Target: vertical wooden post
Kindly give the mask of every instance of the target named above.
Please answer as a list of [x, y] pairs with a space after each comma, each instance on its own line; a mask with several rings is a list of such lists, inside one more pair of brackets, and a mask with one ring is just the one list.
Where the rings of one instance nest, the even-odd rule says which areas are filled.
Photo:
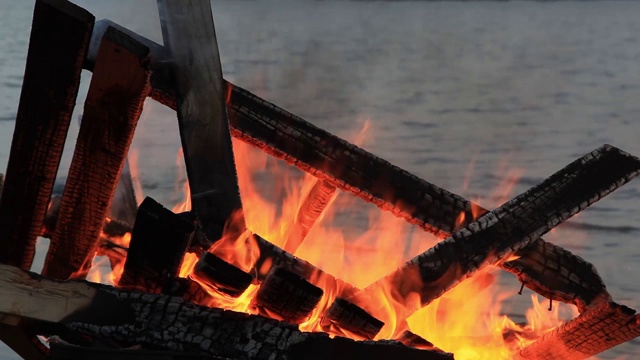
[[149, 49], [116, 29], [108, 29], [103, 37], [85, 105], [83, 118], [67, 182], [62, 196], [60, 210], [43, 271], [43, 273], [56, 278], [84, 277], [96, 248], [97, 242], [126, 157], [145, 98], [149, 92]]
[[35, 243], [47, 210], [77, 94], [83, 62], [86, 55], [95, 18], [87, 11], [65, 0], [36, 0], [32, 28], [23, 84], [6, 175], [3, 195], [0, 201], [0, 255], [0, 262], [29, 270], [35, 253]]
[[210, 241], [215, 241], [220, 238], [224, 224], [233, 213], [241, 209], [241, 204], [224, 95], [224, 88], [220, 61], [213, 19], [209, 0], [157, 0], [165, 46], [172, 56], [176, 86], [178, 120], [191, 192], [192, 206]]

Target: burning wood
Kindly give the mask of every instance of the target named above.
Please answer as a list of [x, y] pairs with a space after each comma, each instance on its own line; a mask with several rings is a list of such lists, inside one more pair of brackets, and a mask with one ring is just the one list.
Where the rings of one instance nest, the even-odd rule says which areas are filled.
[[545, 334], [535, 342], [524, 349], [519, 353], [518, 359], [542, 360], [563, 359], [579, 360], [588, 358], [622, 343], [640, 336], [640, 316], [632, 309], [614, 302], [604, 302], [587, 310], [576, 318]]
[[84, 117], [81, 125], [68, 179], [62, 198], [55, 230], [53, 234], [43, 273], [62, 279], [73, 276], [84, 277], [96, 248], [100, 233], [123, 166], [144, 101], [149, 92], [148, 49], [128, 36], [114, 29], [108, 29], [103, 38], [98, 54], [98, 58], [86, 100]]
[[[489, 211], [480, 206], [425, 181], [354, 145], [329, 133], [233, 84], [226, 82], [228, 98], [227, 103], [233, 136], [257, 147], [278, 159], [282, 159], [304, 171], [314, 174], [329, 184], [374, 203], [384, 210], [390, 210], [412, 223], [417, 224], [443, 238], [450, 236], [454, 230], [467, 226], [478, 216]], [[529, 246], [514, 255], [518, 259], [499, 264], [503, 269], [515, 274], [524, 285], [547, 297], [573, 304], [583, 311], [597, 298], [610, 298], [602, 280], [593, 266], [570, 252], [538, 238]], [[92, 68], [99, 39], [97, 35], [108, 26], [113, 26], [130, 34], [150, 48], [153, 55], [151, 66], [153, 70], [151, 81], [153, 88], [151, 95], [157, 101], [175, 109], [175, 94], [166, 52], [162, 46], [107, 20], [101, 20], [96, 23], [96, 29], [85, 65], [88, 69]], [[551, 259], [576, 266], [571, 278], [557, 277], [553, 268], [559, 268], [562, 264]], [[454, 206], [454, 211], [438, 211], [434, 209], [445, 205]], [[334, 160], [340, 158], [348, 153], [352, 160], [347, 162]], [[528, 257], [547, 258], [543, 265]], [[429, 213], [429, 206], [433, 213], [429, 216], [421, 216]]]
[[12, 264], [29, 270], [35, 253], [35, 243], [48, 207], [78, 90], [83, 61], [87, 52], [94, 21], [93, 15], [79, 7], [64, 1], [52, 0], [36, 1], [33, 24], [23, 84], [4, 187], [4, 192], [0, 201], [0, 228], [5, 230], [0, 233], [0, 262]]
[[541, 183], [496, 209], [482, 216], [475, 222], [408, 262], [404, 266], [356, 294], [349, 300], [369, 311], [379, 318], [384, 304], [375, 303], [375, 294], [381, 291], [390, 295], [395, 303], [397, 317], [402, 319], [439, 297], [445, 292], [480, 269], [504, 260], [515, 252], [531, 243], [556, 226], [589, 206], [632, 179], [640, 173], [640, 160], [609, 145], [605, 145], [570, 164]]
[[62, 334], [65, 338], [83, 335], [112, 341], [124, 347], [140, 345], [144, 347], [242, 359], [261, 359], [276, 358], [305, 359], [316, 351], [331, 354], [333, 359], [351, 359], [379, 353], [372, 359], [385, 359], [392, 354], [409, 359], [453, 359], [452, 355], [436, 350], [420, 350], [407, 347], [395, 342], [360, 342], [344, 339], [330, 339], [325, 334], [300, 332], [295, 326], [258, 316], [202, 307], [187, 303], [181, 298], [158, 294], [147, 294], [115, 289], [111, 287], [85, 282], [63, 282], [55, 281], [5, 265], [0, 265], [0, 286], [3, 290], [3, 300], [0, 304], [0, 322], [9, 323], [25, 318], [32, 323], [37, 332], [45, 335]]
[[221, 238], [223, 227], [233, 214], [242, 209], [224, 97], [224, 87], [216, 37], [210, 2], [206, 0], [158, 0], [158, 5], [164, 41], [171, 57], [176, 87], [178, 120], [191, 194], [192, 205], [208, 238], [213, 242]]
[[127, 254], [123, 272], [118, 282], [118, 286], [153, 293], [166, 292], [170, 282], [178, 276], [184, 255], [190, 244], [194, 230], [193, 220], [189, 221], [165, 208], [150, 198], [146, 198], [139, 207], [134, 227], [131, 236], [131, 241]]

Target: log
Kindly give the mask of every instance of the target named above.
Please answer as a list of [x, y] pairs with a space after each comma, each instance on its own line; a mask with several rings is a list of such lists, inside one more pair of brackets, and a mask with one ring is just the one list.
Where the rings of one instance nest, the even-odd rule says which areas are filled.
[[232, 297], [238, 297], [246, 290], [253, 280], [252, 276], [215, 255], [206, 251], [197, 263], [191, 276], [195, 280], [201, 284], [214, 291], [222, 293]]
[[380, 291], [391, 292], [397, 314], [397, 320], [401, 321], [420, 308], [425, 306], [461, 281], [487, 266], [495, 264], [534, 241], [548, 231], [629, 181], [640, 173], [640, 160], [610, 145], [604, 145], [567, 166], [532, 188], [496, 209], [482, 216], [475, 222], [429, 250], [417, 256], [395, 271], [364, 289], [348, 300], [360, 306], [374, 316], [384, 320], [385, 304], [377, 304], [375, 295]]
[[574, 319], [545, 334], [533, 343], [522, 350], [514, 359], [533, 359], [537, 360], [566, 359], [578, 360], [585, 359], [598, 354], [615, 346], [640, 336], [640, 316], [632, 309], [614, 302], [606, 302], [587, 310]]
[[374, 338], [384, 325], [384, 323], [371, 315], [365, 310], [351, 302], [342, 298], [336, 298], [322, 318], [321, 323], [323, 330], [330, 333], [336, 333], [370, 340]]
[[288, 234], [282, 249], [290, 253], [294, 254], [305, 238], [310, 230], [327, 207], [335, 197], [337, 192], [337, 188], [326, 181], [317, 179], [307, 195], [304, 199], [297, 212], [296, 217]]
[[195, 229], [192, 221], [187, 220], [164, 207], [148, 196], [141, 204], [138, 210], [122, 275], [117, 286], [152, 293], [157, 293], [166, 291], [170, 281], [178, 276], [185, 253], [189, 246]]
[[[450, 236], [453, 231], [469, 225], [475, 219], [468, 209], [473, 208], [482, 215], [488, 210], [465, 199], [449, 196], [447, 192], [372, 154], [335, 136], [231, 83], [225, 82], [229, 96], [228, 109], [233, 136], [258, 147], [276, 158], [285, 160], [303, 170], [314, 174], [340, 189], [371, 200], [383, 210], [396, 209], [392, 203], [376, 196], [370, 184], [379, 184], [386, 194], [399, 194], [395, 197], [397, 205], [407, 209], [399, 214], [409, 222], [420, 225], [424, 230], [433, 231], [442, 224], [451, 224], [446, 228], [438, 228], [437, 235], [443, 238]], [[596, 299], [610, 298], [601, 278], [593, 266], [581, 258], [542, 239], [538, 239], [522, 253], [516, 251], [517, 260], [501, 263], [503, 269], [514, 273], [524, 285], [548, 297], [561, 301], [569, 301], [583, 311]], [[107, 20], [101, 20], [96, 23], [96, 29], [85, 65], [86, 69], [92, 69], [97, 46], [93, 45], [100, 39], [95, 35], [108, 26], [115, 26], [133, 36], [151, 49], [153, 55], [151, 84], [153, 88], [150, 97], [171, 108], [176, 108], [174, 87], [165, 49], [160, 45]], [[543, 257], [563, 253], [563, 258], [551, 257], [577, 266], [573, 273], [574, 280], [556, 276], [550, 269], [561, 266], [548, 260], [543, 268], [534, 261], [528, 261], [527, 256]], [[327, 161], [328, 154], [333, 152], [349, 154], [355, 158], [350, 164], [349, 176], [341, 176], [345, 164]], [[421, 218], [420, 214], [426, 212], [426, 206], [453, 203], [458, 208], [448, 212], [434, 212], [439, 219]], [[413, 190], [413, 195], [402, 197], [404, 191], [397, 191], [401, 187]], [[432, 219], [434, 223], [425, 228], [423, 221]], [[420, 194], [430, 194], [425, 199], [418, 201]], [[393, 174], [393, 176], [379, 176], [375, 174]]]
[[45, 264], [42, 273], [65, 280], [71, 276], [84, 277], [93, 257], [104, 221], [140, 115], [144, 101], [149, 92], [148, 49], [130, 37], [114, 29], [107, 29], [98, 52], [98, 58], [86, 100], [83, 120], [81, 125], [68, 179], [61, 201], [61, 206]]
[[258, 313], [267, 317], [281, 320], [295, 324], [300, 324], [307, 320], [321, 299], [324, 293], [322, 289], [310, 283], [306, 280], [293, 273], [282, 268], [275, 268], [270, 271], [265, 280], [261, 285], [253, 301], [252, 307], [257, 309]]
[[0, 262], [30, 269], [35, 253], [35, 243], [47, 210], [77, 95], [82, 66], [88, 47], [95, 18], [87, 11], [65, 0], [37, 0], [35, 6], [30, 41], [23, 83], [4, 186], [3, 196], [0, 201], [0, 250]]
[[108, 218], [133, 226], [135, 220], [138, 207], [128, 159], [125, 159], [123, 167], [108, 213]]
[[214, 360], [230, 360], [227, 358], [212, 356], [204, 356], [200, 354], [191, 354], [183, 352], [173, 351], [164, 351], [140, 349], [126, 349], [79, 346], [61, 343], [62, 342], [50, 342], [50, 352], [49, 359], [54, 360], [110, 360], [114, 359], [123, 360]]
[[160, 294], [144, 294], [82, 281], [56, 281], [6, 265], [0, 265], [0, 288], [3, 294], [3, 300], [0, 304], [0, 314], [28, 319], [38, 326], [39, 333], [46, 335], [56, 335], [61, 332], [66, 332], [62, 339], [76, 334], [118, 344], [122, 347], [140, 346], [147, 349], [178, 351], [203, 355], [247, 359], [308, 359], [316, 351], [333, 354], [332, 359], [350, 359], [357, 358], [386, 359], [393, 354], [405, 359], [453, 359], [452, 355], [434, 350], [420, 350], [407, 347], [397, 342], [358, 342], [346, 339], [330, 339], [326, 334], [300, 332], [297, 326], [258, 316], [198, 306], [186, 302], [181, 298]]
[[171, 55], [176, 87], [178, 121], [191, 194], [192, 207], [211, 242], [222, 238], [223, 228], [228, 219], [242, 208], [226, 110], [224, 87], [219, 54], [211, 8], [210, 0], [157, 0], [165, 46]]

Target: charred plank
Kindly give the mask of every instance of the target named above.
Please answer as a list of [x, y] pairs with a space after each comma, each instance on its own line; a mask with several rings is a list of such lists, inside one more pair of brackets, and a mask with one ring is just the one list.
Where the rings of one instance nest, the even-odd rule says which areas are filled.
[[35, 5], [32, 28], [23, 84], [17, 115], [2, 197], [0, 201], [0, 250], [0, 262], [19, 266], [24, 269], [29, 269], [35, 254], [35, 243], [45, 217], [62, 153], [78, 91], [82, 66], [88, 47], [95, 18], [87, 11], [65, 0], [38, 0]]
[[178, 121], [191, 193], [192, 207], [205, 231], [206, 236], [212, 241], [221, 239], [224, 223], [242, 208], [225, 104], [225, 92], [218, 48], [210, 2], [206, 0], [158, 0], [158, 8], [160, 16], [164, 43], [171, 57], [171, 62], [174, 72], [176, 88]]
[[310, 230], [327, 207], [335, 197], [337, 191], [336, 187], [324, 180], [317, 179], [307, 195], [298, 209], [296, 216], [283, 247], [285, 251], [294, 254], [305, 238]]
[[147, 48], [128, 36], [114, 29], [107, 29], [98, 52], [98, 58], [85, 105], [85, 112], [79, 133], [67, 183], [61, 201], [61, 206], [43, 271], [43, 273], [57, 278], [66, 279], [73, 275], [83, 278], [95, 251], [102, 227], [140, 115], [144, 101], [149, 92], [149, 71], [148, 66], [149, 52]]
[[584, 312], [574, 319], [545, 334], [532, 344], [521, 350], [517, 359], [533, 359], [537, 360], [556, 359], [585, 359], [598, 354], [617, 345], [640, 336], [640, 318], [633, 309], [613, 302], [604, 302]]
[[131, 236], [131, 240], [122, 275], [117, 286], [153, 293], [163, 292], [170, 281], [178, 276], [184, 255], [189, 246], [195, 229], [192, 221], [189, 221], [167, 209], [148, 196], [139, 207]]
[[332, 333], [340, 333], [345, 332], [349, 335], [354, 335], [360, 338], [372, 340], [385, 324], [370, 314], [359, 306], [343, 298], [336, 298], [323, 317], [321, 324], [324, 331]]
[[253, 281], [253, 277], [249, 274], [236, 267], [215, 255], [209, 252], [205, 252], [196, 265], [192, 277], [197, 281], [215, 291], [219, 291], [232, 297], [236, 297], [241, 295]]
[[371, 304], [372, 294], [385, 289], [391, 289], [393, 299], [404, 309], [402, 314], [397, 314], [400, 320], [439, 297], [445, 292], [484, 267], [495, 264], [528, 245], [556, 226], [637, 176], [640, 171], [640, 160], [610, 145], [604, 145], [570, 164], [534, 187], [494, 210], [482, 216], [475, 222], [411, 260], [397, 270], [348, 299], [376, 316], [382, 311], [382, 304]]

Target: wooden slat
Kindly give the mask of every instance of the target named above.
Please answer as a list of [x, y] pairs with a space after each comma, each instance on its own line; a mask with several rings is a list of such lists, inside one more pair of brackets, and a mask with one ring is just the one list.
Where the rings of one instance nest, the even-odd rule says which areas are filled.
[[575, 161], [537, 185], [498, 208], [482, 216], [478, 220], [432, 248], [409, 261], [400, 268], [347, 299], [360, 306], [374, 316], [384, 321], [387, 303], [377, 303], [375, 295], [382, 290], [392, 293], [394, 301], [398, 304], [396, 321], [401, 321], [420, 308], [425, 306], [462, 281], [487, 266], [495, 264], [534, 241], [545, 233], [637, 176], [640, 172], [640, 160], [610, 145], [605, 145]]
[[60, 210], [44, 267], [43, 273], [56, 278], [65, 279], [71, 276], [84, 277], [95, 251], [101, 230], [140, 115], [145, 98], [149, 92], [148, 49], [128, 36], [114, 29], [108, 29], [103, 38], [98, 54], [98, 58], [85, 104], [84, 114], [66, 186], [62, 197]]
[[192, 207], [211, 242], [221, 238], [224, 223], [242, 208], [225, 104], [223, 79], [212, 13], [209, 0], [157, 0], [165, 46], [172, 56], [176, 88], [178, 120], [192, 200]]
[[6, 175], [3, 195], [0, 201], [0, 249], [0, 262], [29, 269], [35, 254], [35, 244], [47, 210], [77, 95], [83, 61], [87, 52], [95, 17], [87, 11], [65, 0], [38, 0], [35, 5], [32, 28], [23, 84]]

